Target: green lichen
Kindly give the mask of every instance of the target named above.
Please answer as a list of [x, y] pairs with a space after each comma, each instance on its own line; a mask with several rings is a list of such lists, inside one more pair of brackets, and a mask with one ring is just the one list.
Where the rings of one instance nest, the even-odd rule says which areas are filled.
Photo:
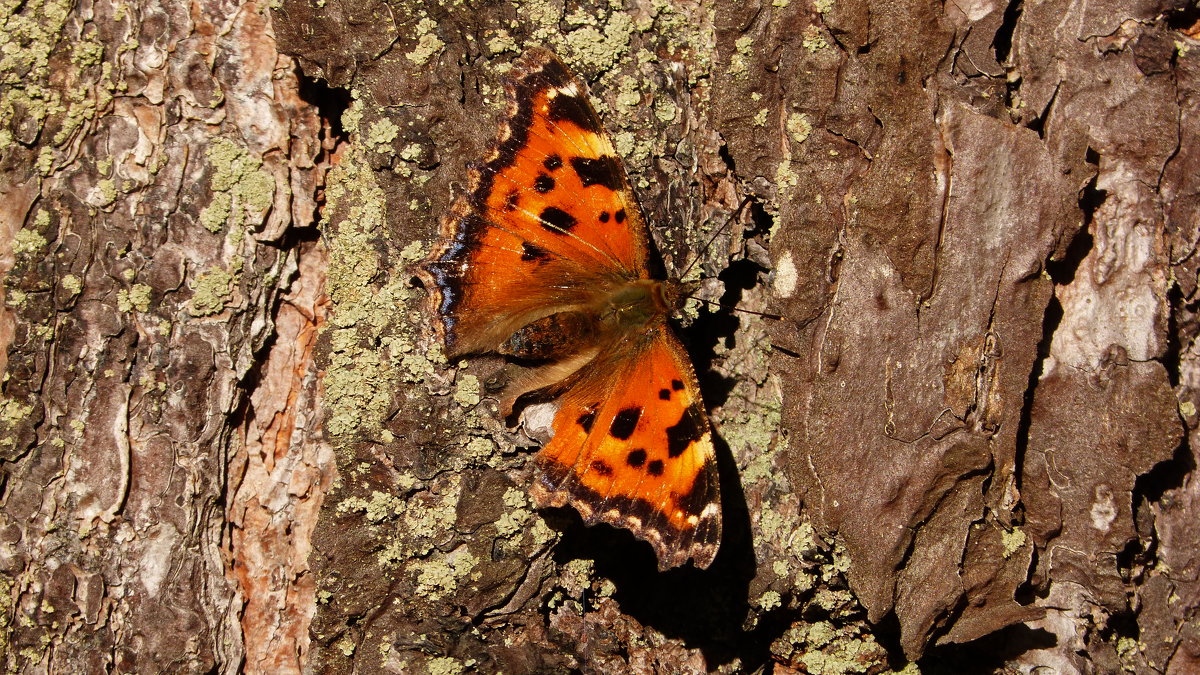
[[71, 274], [67, 274], [60, 280], [60, 284], [65, 291], [71, 296], [76, 296], [82, 291], [82, 281], [76, 276]]
[[456, 522], [460, 490], [459, 481], [456, 477], [449, 480], [442, 494], [433, 494], [427, 491], [420, 491], [400, 497], [379, 493], [369, 499], [349, 498], [337, 507], [339, 511], [360, 512], [367, 516], [368, 524], [378, 529], [379, 534], [391, 535], [377, 555], [378, 564], [387, 567], [403, 563], [415, 557], [425, 556], [434, 551], [436, 544], [444, 541]]
[[10, 428], [20, 423], [24, 420], [29, 417], [33, 410], [32, 405], [25, 404], [11, 398], [6, 398], [0, 401], [0, 420]]
[[615, 12], [609, 16], [602, 30], [595, 25], [586, 25], [558, 38], [559, 46], [572, 63], [597, 71], [607, 70], [611, 68], [624, 56], [628, 53], [632, 36], [637, 30], [631, 17], [623, 12]]
[[362, 432], [375, 433], [391, 406], [399, 377], [397, 358], [407, 381], [420, 382], [434, 369], [429, 357], [413, 343], [414, 326], [398, 331], [391, 325], [398, 318], [396, 308], [404, 306], [412, 293], [405, 275], [397, 274], [390, 278], [385, 275], [373, 240], [384, 233], [384, 195], [371, 168], [365, 163], [359, 146], [352, 146], [343, 154], [343, 160], [330, 173], [322, 227], [329, 249], [327, 287], [333, 311], [325, 328], [330, 333], [330, 365], [325, 377], [327, 417], [326, 430], [336, 439]]
[[427, 249], [424, 242], [418, 240], [409, 243], [400, 253], [402, 259], [409, 262], [413, 262], [424, 259]]
[[149, 308], [151, 288], [148, 285], [140, 284], [135, 284], [128, 290], [122, 289], [118, 291], [118, 298], [117, 302], [118, 308], [121, 312], [129, 312], [135, 309], [140, 312], [147, 312]]
[[1015, 528], [1010, 531], [1006, 531], [1002, 532], [1003, 556], [1006, 559], [1011, 557], [1014, 553], [1025, 545], [1027, 538], [1025, 533], [1019, 528]]
[[526, 524], [533, 514], [527, 507], [527, 502], [524, 490], [516, 488], [509, 488], [503, 496], [503, 500], [506, 507], [505, 511], [496, 522], [497, 533], [502, 537], [509, 537], [523, 530]]
[[[85, 121], [95, 118], [99, 102], [107, 92], [94, 79], [94, 64], [103, 52], [92, 29], [75, 36], [67, 24], [74, 4], [68, 0], [32, 0], [28, 2], [5, 2], [0, 11], [0, 119], [21, 119], [41, 130], [47, 118], [56, 117], [61, 131], [53, 139], [54, 145], [60, 145], [75, 133]], [[69, 57], [74, 67], [59, 70], [67, 74], [60, 80], [50, 81], [50, 58], [64, 36], [73, 41]], [[40, 152], [36, 166], [41, 175], [48, 175], [53, 169], [53, 152], [47, 143]], [[6, 129], [0, 144], [7, 146], [13, 142], [11, 130]]]
[[[738, 386], [738, 393], [752, 404], [731, 412], [721, 423], [722, 434], [731, 449], [748, 459], [742, 470], [743, 479], [751, 484], [774, 480], [775, 442], [782, 424], [782, 390], [777, 377], [770, 375], [762, 386], [751, 379], [744, 379]], [[766, 372], [769, 344], [764, 342], [757, 345], [749, 344], [750, 350], [739, 354], [751, 372]]]
[[762, 594], [756, 603], [759, 608], [763, 611], [769, 611], [779, 607], [782, 603], [782, 599], [779, 593], [773, 590], [769, 590]]
[[97, 182], [97, 198], [95, 204], [100, 207], [108, 206], [115, 202], [117, 194], [115, 183], [112, 179], [103, 179]]
[[778, 189], [782, 190], [794, 188], [799, 185], [799, 177], [792, 168], [790, 159], [782, 159], [776, 169], [775, 182]]
[[735, 39], [735, 52], [731, 58], [729, 74], [736, 76], [744, 76], [748, 71], [748, 65], [752, 54], [754, 38], [746, 34]]
[[1180, 414], [1186, 417], [1193, 417], [1196, 413], [1196, 406], [1190, 401], [1183, 401], [1179, 403], [1179, 410]]
[[[555, 45], [561, 34], [558, 25], [562, 17], [562, 5], [551, 0], [526, 0], [523, 4], [524, 20], [532, 29], [532, 39], [537, 42]], [[517, 27], [515, 21], [513, 27]]]
[[427, 663], [427, 668], [430, 675], [461, 675], [474, 665], [474, 660], [469, 660], [465, 663], [451, 657], [432, 657]]
[[651, 141], [644, 134], [639, 136], [629, 131], [620, 131], [613, 135], [614, 146], [618, 153], [626, 160], [627, 164], [634, 166], [642, 165], [653, 153], [654, 147]]
[[631, 108], [637, 106], [641, 100], [638, 81], [634, 77], [625, 76], [620, 79], [618, 87], [617, 100], [618, 105]]
[[212, 195], [209, 205], [202, 210], [199, 216], [201, 224], [211, 232], [218, 232], [232, 218], [231, 226], [238, 229], [250, 217], [261, 219], [273, 201], [275, 193], [274, 177], [263, 166], [262, 159], [227, 138], [217, 138], [209, 146], [207, 154], [211, 168], [210, 183]]
[[457, 379], [455, 392], [453, 397], [456, 403], [466, 408], [471, 408], [479, 404], [481, 387], [477, 377], [469, 374], [461, 374]]
[[40, 174], [47, 177], [53, 170], [54, 164], [54, 152], [51, 147], [47, 146], [40, 150], [35, 166]]
[[510, 34], [505, 30], [502, 29], [497, 31], [487, 31], [487, 33], [491, 33], [491, 37], [487, 38], [486, 45], [493, 55], [505, 52], [518, 52], [519, 46]]
[[344, 656], [349, 657], [355, 652], [356, 646], [352, 640], [347, 636], [338, 641], [335, 646]]
[[829, 48], [829, 44], [819, 28], [813, 25], [809, 25], [804, 30], [802, 34], [802, 46], [811, 53], [815, 53], [821, 50]]
[[27, 229], [21, 229], [16, 232], [13, 243], [13, 252], [18, 255], [38, 253], [47, 243], [47, 239], [38, 232]]
[[361, 130], [361, 123], [364, 113], [364, 109], [362, 104], [359, 100], [359, 95], [358, 90], [352, 88], [350, 93], [351, 97], [351, 103], [342, 114], [341, 121], [344, 130], [351, 134], [358, 134]]
[[443, 558], [425, 561], [416, 565], [416, 593], [432, 600], [437, 600], [457, 590], [460, 583], [470, 575], [480, 561], [463, 546]]
[[821, 14], [826, 14], [832, 10], [835, 4], [835, 0], [814, 0], [814, 8]]
[[826, 621], [820, 621], [813, 623], [796, 623], [771, 645], [771, 651], [783, 659], [800, 665], [809, 675], [846, 675], [879, 672], [886, 667], [886, 653], [870, 634], [861, 635], [856, 627], [838, 626]]
[[541, 518], [534, 519], [532, 530], [532, 540], [535, 546], [543, 549], [552, 542], [556, 541], [559, 537], [560, 533], [548, 525], [545, 520]]
[[375, 524], [403, 513], [405, 501], [400, 495], [391, 494], [380, 491], [373, 491], [369, 500], [358, 497], [349, 497], [341, 501], [337, 506], [337, 510], [343, 512], [361, 512], [369, 523]]
[[801, 113], [792, 113], [788, 118], [786, 125], [787, 130], [794, 141], [798, 144], [804, 143], [810, 135], [812, 130], [812, 125], [808, 115]]
[[209, 231], [215, 233], [221, 230], [232, 212], [233, 200], [232, 194], [227, 191], [213, 193], [209, 205], [200, 211], [199, 218], [201, 224]]
[[195, 317], [210, 316], [223, 311], [237, 281], [238, 275], [222, 268], [213, 268], [208, 271], [199, 275], [191, 284], [193, 295], [189, 303], [188, 312]]
[[389, 119], [383, 118], [372, 123], [369, 128], [364, 142], [367, 146], [380, 153], [391, 152], [391, 145], [399, 135], [399, 127]]
[[399, 158], [407, 162], [413, 162], [418, 160], [422, 153], [422, 149], [420, 145], [416, 143], [412, 143], [402, 148], [399, 154]]
[[673, 122], [677, 115], [678, 109], [675, 103], [669, 98], [663, 96], [656, 99], [654, 105], [654, 111], [655, 115], [659, 121], [665, 124]]
[[768, 119], [769, 111], [767, 108], [761, 108], [756, 114], [752, 120], [753, 127], [764, 127]]
[[1130, 637], [1122, 637], [1117, 640], [1116, 649], [1118, 656], [1123, 663], [1124, 669], [1132, 672], [1136, 671], [1136, 666], [1138, 662], [1137, 656], [1143, 651], [1144, 647], [1137, 639]]
[[578, 558], [570, 561], [563, 567], [560, 584], [572, 598], [580, 598], [591, 585], [594, 573], [594, 561], [590, 559]]
[[431, 58], [442, 50], [445, 44], [433, 31], [437, 27], [437, 23], [428, 17], [424, 17], [417, 22], [416, 30], [418, 35], [416, 48], [412, 51], [405, 54], [406, 58], [416, 65], [424, 65]]

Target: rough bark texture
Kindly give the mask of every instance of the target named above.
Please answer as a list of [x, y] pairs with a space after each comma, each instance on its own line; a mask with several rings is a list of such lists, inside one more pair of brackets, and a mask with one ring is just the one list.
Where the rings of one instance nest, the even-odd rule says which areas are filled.
[[2, 611], [5, 633], [0, 652], [6, 670], [28, 672], [174, 672], [297, 669], [304, 655], [314, 587], [307, 570], [309, 533], [332, 473], [331, 457], [314, 435], [319, 399], [311, 353], [322, 314], [323, 250], [313, 227], [322, 175], [321, 117], [301, 98], [293, 62], [276, 50], [266, 8], [252, 3], [75, 3], [50, 0], [4, 6], [0, 159], [8, 357], [3, 407]]
[[[226, 2], [101, 4], [41, 1], [3, 5], [0, 27], [0, 271], [5, 273], [0, 338], [8, 349], [0, 417], [0, 662], [18, 672], [733, 672], [882, 673], [915, 661], [923, 671], [1192, 672], [1200, 668], [1200, 489], [1195, 478], [1200, 377], [1196, 296], [1200, 266], [1200, 10], [1170, 1], [883, 3], [833, 0], [571, 3]], [[496, 361], [446, 364], [433, 340], [413, 272], [453, 195], [493, 138], [505, 63], [534, 43], [555, 48], [586, 80], [637, 188], [667, 270], [679, 274], [698, 256], [703, 298], [780, 318], [696, 305], [681, 320], [718, 435], [727, 535], [712, 569], [658, 572], [649, 547], [610, 527], [584, 528], [572, 511], [533, 511], [525, 491], [538, 420], [507, 429], [488, 386]]]

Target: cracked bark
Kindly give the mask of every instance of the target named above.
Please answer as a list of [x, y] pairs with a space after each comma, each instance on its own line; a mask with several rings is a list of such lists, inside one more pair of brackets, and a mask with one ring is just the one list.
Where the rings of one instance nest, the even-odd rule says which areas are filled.
[[[0, 35], [0, 166], [5, 369], [0, 524], [0, 660], [17, 672], [705, 672], [882, 672], [916, 659], [924, 670], [1018, 672], [1049, 665], [1063, 672], [1190, 672], [1199, 667], [1196, 451], [1200, 377], [1197, 333], [1200, 15], [1192, 8], [1161, 1], [905, 3], [640, 3], [584, 9], [556, 4], [223, 3], [98, 5], [40, 1], [13, 7]], [[533, 512], [524, 495], [537, 419], [514, 431], [496, 419], [488, 359], [449, 368], [435, 357], [412, 270], [445, 207], [493, 138], [501, 69], [526, 43], [554, 46], [586, 79], [632, 175], [668, 271], [700, 257], [704, 299], [783, 317], [777, 320], [702, 305], [682, 322], [718, 434], [728, 534], [712, 570], [657, 573], [648, 547], [611, 528], [584, 528], [570, 511]]]

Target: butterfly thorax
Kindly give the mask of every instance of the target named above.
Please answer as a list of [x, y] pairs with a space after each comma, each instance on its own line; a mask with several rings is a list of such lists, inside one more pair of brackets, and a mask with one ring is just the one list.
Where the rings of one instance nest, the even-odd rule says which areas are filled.
[[618, 287], [604, 302], [598, 314], [602, 330], [627, 333], [648, 325], [671, 311], [670, 287], [667, 283], [651, 279], [637, 279]]

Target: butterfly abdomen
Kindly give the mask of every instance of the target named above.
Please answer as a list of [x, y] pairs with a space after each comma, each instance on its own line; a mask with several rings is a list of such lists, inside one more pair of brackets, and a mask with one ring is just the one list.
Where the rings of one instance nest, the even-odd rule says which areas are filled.
[[599, 319], [594, 311], [574, 310], [555, 313], [532, 322], [514, 332], [497, 350], [501, 354], [524, 360], [536, 361], [557, 360], [573, 354], [594, 340], [599, 328]]

